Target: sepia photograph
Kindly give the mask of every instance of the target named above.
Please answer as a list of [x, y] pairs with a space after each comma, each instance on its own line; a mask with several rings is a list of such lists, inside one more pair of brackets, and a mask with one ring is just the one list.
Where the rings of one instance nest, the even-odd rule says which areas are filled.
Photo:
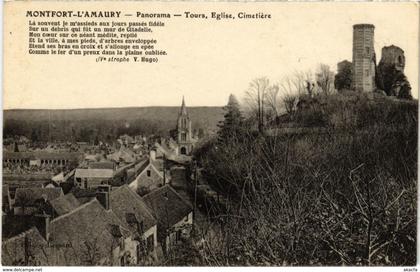
[[415, 2], [180, 2], [141, 1], [5, 1], [3, 5], [3, 34], [2, 220], [1, 263], [4, 272], [23, 267], [124, 267], [129, 266], [152, 267], [393, 267], [400, 271], [417, 271], [418, 120], [419, 60], [419, 4]]

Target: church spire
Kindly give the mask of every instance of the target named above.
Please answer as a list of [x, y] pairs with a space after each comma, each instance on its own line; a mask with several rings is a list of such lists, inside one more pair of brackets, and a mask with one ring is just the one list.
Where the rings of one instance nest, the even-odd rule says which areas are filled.
[[184, 96], [183, 95], [181, 109], [181, 113], [179, 114], [183, 115], [187, 115], [187, 109], [186, 109]]

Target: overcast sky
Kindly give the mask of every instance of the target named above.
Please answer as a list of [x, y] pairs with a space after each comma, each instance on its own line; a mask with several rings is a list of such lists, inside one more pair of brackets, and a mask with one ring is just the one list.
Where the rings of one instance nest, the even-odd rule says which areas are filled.
[[[272, 14], [272, 20], [201, 21], [178, 18], [166, 19], [166, 26], [155, 30], [153, 37], [159, 41], [159, 48], [168, 51], [168, 56], [162, 57], [158, 64], [134, 63], [96, 63], [94, 57], [76, 57], [36, 56], [27, 54], [26, 39], [27, 20], [22, 9], [46, 9], [45, 2], [10, 2], [5, 5], [5, 83], [4, 108], [82, 108], [144, 106], [179, 106], [184, 94], [188, 106], [225, 106], [230, 92], [241, 98], [248, 87], [250, 81], [257, 77], [266, 76], [274, 83], [297, 71], [314, 70], [319, 63], [326, 63], [335, 71], [337, 62], [346, 59], [352, 61], [352, 24], [369, 23], [375, 25], [375, 49], [379, 63], [382, 46], [394, 44], [405, 50], [406, 64], [406, 74], [413, 88], [413, 95], [418, 98], [418, 33], [419, 13], [418, 4], [412, 3], [210, 3], [152, 3], [130, 2], [130, 8], [127, 3], [115, 2], [101, 3], [101, 9], [117, 9], [129, 12], [141, 11], [180, 12], [185, 10], [201, 12], [214, 11], [237, 13], [242, 11], [250, 13], [261, 11]], [[48, 3], [48, 9], [76, 9], [76, 3], [72, 2]], [[99, 10], [95, 3], [78, 3], [80, 10]]]

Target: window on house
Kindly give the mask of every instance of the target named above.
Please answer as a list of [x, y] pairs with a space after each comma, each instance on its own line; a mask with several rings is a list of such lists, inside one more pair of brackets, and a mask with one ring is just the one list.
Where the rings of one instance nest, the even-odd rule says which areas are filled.
[[142, 251], [143, 253], [142, 249], [142, 245], [141, 244], [137, 244], [136, 248], [137, 258], [139, 260], [140, 260], [142, 256]]
[[370, 47], [365, 47], [365, 50], [366, 54], [370, 54]]
[[120, 250], [123, 250], [125, 245], [124, 244], [124, 239], [125, 238], [121, 237], [119, 243], [120, 241]]
[[154, 235], [149, 235], [151, 236], [148, 236], [146, 241], [147, 247], [147, 251], [149, 252], [153, 251], [154, 247]]
[[369, 76], [369, 69], [366, 69], [365, 71], [365, 75], [368, 76]]
[[176, 240], [175, 238], [176, 242], [177, 242], [181, 240], [181, 230], [177, 230], [179, 231], [176, 231]]
[[181, 141], [186, 141], [186, 133], [182, 133], [181, 136]]
[[150, 177], [151, 175], [151, 170], [147, 170], [147, 176]]
[[144, 225], [143, 221], [142, 221], [138, 223], [138, 232], [141, 234], [145, 233], [144, 232]]

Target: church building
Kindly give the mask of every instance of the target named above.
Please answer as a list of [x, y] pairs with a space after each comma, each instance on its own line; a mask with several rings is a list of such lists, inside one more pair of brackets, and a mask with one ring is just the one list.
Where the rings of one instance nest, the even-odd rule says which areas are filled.
[[183, 96], [181, 108], [178, 118], [177, 127], [177, 142], [179, 149], [179, 154], [184, 155], [188, 155], [192, 152], [193, 146], [193, 141], [191, 125], [191, 120], [188, 114], [187, 109], [185, 105], [184, 97]]

